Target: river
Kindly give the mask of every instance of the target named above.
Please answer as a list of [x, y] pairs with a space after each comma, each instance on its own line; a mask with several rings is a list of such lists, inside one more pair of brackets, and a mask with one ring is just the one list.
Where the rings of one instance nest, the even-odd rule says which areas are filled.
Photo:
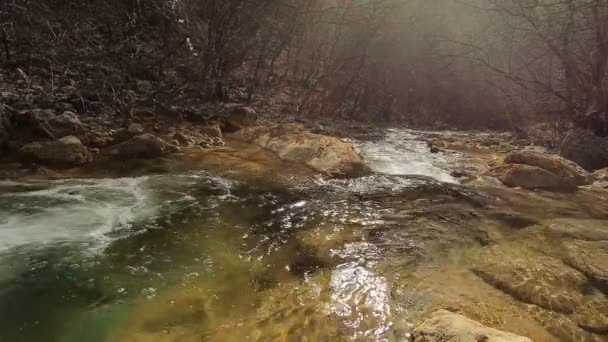
[[[498, 262], [504, 256], [529, 255], [533, 261], [539, 247], [554, 241], [535, 227], [552, 220], [585, 220], [601, 227], [606, 221], [605, 194], [586, 192], [573, 196], [527, 192], [483, 186], [462, 186], [452, 172], [471, 163], [484, 162], [459, 152], [430, 154], [422, 132], [392, 129], [381, 141], [356, 142], [358, 150], [375, 174], [354, 180], [332, 180], [319, 177], [304, 184], [276, 187], [201, 171], [108, 179], [71, 179], [51, 181], [0, 182], [0, 341], [269, 341], [351, 341], [408, 341], [414, 325], [436, 306], [451, 306], [487, 324], [542, 340], [601, 340], [606, 336], [583, 325], [577, 317], [608, 313], [601, 305], [574, 317], [566, 310], [550, 311], [543, 301], [530, 296], [511, 293], [508, 278], [501, 288], [494, 272], [510, 273], [510, 265]], [[567, 299], [575, 298], [573, 306], [605, 301], [601, 288], [578, 293], [567, 286], [564, 291], [549, 280], [533, 283], [549, 293], [557, 288]], [[531, 235], [519, 236], [528, 229]]]

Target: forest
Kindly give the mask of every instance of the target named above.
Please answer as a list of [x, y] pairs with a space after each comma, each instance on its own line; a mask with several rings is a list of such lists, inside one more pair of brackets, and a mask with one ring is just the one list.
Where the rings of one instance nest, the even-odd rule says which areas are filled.
[[36, 83], [39, 101], [57, 101], [57, 97], [74, 95], [56, 94], [64, 82], [71, 82], [72, 86], [118, 111], [127, 112], [138, 105], [139, 81], [153, 82], [153, 99], [168, 106], [174, 102], [186, 107], [190, 102], [247, 102], [274, 112], [305, 116], [405, 122], [415, 125], [447, 125], [462, 127], [520, 130], [538, 122], [547, 123], [546, 129], [562, 131], [574, 123], [593, 128], [599, 136], [608, 135], [606, 115], [608, 104], [608, 3], [601, 0], [443, 0], [141, 0], [44, 1], [3, 0], [0, 13], [3, 83], [10, 79], [23, 78], [29, 87]]

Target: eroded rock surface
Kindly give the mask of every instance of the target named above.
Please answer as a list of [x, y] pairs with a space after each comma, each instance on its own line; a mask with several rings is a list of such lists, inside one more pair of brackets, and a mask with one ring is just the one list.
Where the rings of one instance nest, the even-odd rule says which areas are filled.
[[585, 274], [589, 278], [602, 290], [608, 293], [608, 240], [602, 241], [592, 241], [574, 240], [565, 243], [567, 254], [566, 263]]
[[274, 152], [282, 159], [302, 163], [316, 171], [338, 177], [349, 177], [358, 176], [369, 172], [369, 168], [364, 164], [351, 143], [341, 141], [337, 138], [311, 133], [299, 125], [280, 125], [271, 127], [247, 127], [231, 135], [232, 138], [257, 144]]
[[[545, 321], [544, 325], [548, 326], [553, 334], [562, 337], [572, 334], [583, 336], [574, 340], [591, 340], [591, 334], [603, 334], [608, 331], [608, 301], [602, 293], [595, 291], [590, 287], [589, 280], [584, 273], [571, 267], [559, 258], [543, 254], [526, 247], [523, 241], [503, 242], [494, 246], [486, 248], [478, 256], [476, 264], [472, 269], [477, 275], [487, 283], [504, 292], [523, 303], [529, 304], [528, 310], [536, 313], [541, 321]], [[563, 323], [570, 321], [575, 322], [564, 327]], [[577, 261], [583, 260], [584, 256], [578, 255]]]
[[414, 332], [413, 337], [413, 342], [478, 342], [482, 341], [493, 342], [532, 342], [531, 339], [495, 329], [485, 326], [480, 323], [461, 315], [444, 310], [440, 310], [433, 313], [430, 318], [417, 327]]

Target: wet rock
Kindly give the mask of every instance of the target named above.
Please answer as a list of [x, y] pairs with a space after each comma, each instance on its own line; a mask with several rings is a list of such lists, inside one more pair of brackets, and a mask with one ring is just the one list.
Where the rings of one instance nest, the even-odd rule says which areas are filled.
[[77, 137], [73, 136], [68, 136], [55, 141], [41, 142], [36, 142], [25, 145], [20, 149], [20, 153], [26, 157], [34, 161], [49, 164], [55, 166], [70, 166], [86, 164], [91, 161], [91, 157], [87, 149]]
[[219, 124], [212, 124], [201, 129], [201, 133], [209, 137], [214, 138], [222, 138], [222, 133], [221, 128]]
[[430, 318], [418, 326], [414, 331], [412, 338], [413, 342], [442, 342], [446, 341], [463, 342], [533, 342], [529, 338], [513, 334], [488, 327], [481, 324], [464, 316], [444, 310], [440, 310], [433, 313]]
[[104, 153], [113, 157], [122, 158], [136, 157], [137, 158], [151, 158], [160, 157], [176, 151], [176, 147], [167, 143], [160, 138], [152, 134], [149, 133], [145, 134], [139, 135], [112, 147]]
[[566, 182], [570, 182], [576, 185], [587, 185], [592, 183], [592, 179], [591, 175], [573, 162], [555, 155], [551, 155], [539, 152], [526, 150], [520, 150], [518, 151], [514, 151], [508, 154], [503, 162], [506, 164], [522, 164], [537, 167], [552, 173], [562, 179]]
[[573, 240], [565, 243], [567, 254], [566, 263], [580, 271], [592, 280], [594, 284], [600, 288], [604, 292], [608, 293], [608, 241], [593, 241]]
[[586, 170], [591, 172], [603, 168], [608, 167], [608, 140], [601, 138], [586, 130], [578, 128], [570, 131], [565, 135], [559, 146], [559, 155], [576, 163], [581, 166]]
[[572, 191], [576, 189], [576, 184], [570, 179], [561, 178], [554, 174], [538, 167], [520, 164], [507, 164], [494, 167], [488, 171], [488, 174], [498, 179], [504, 184], [510, 187], [520, 187], [528, 189], [540, 189], [564, 191]]
[[256, 144], [274, 152], [282, 159], [302, 163], [319, 172], [338, 177], [354, 177], [368, 173], [369, 169], [362, 161], [356, 152], [352, 144], [343, 142], [337, 138], [311, 133], [299, 125], [291, 124], [289, 125], [279, 125], [271, 127], [251, 127], [245, 128], [230, 136], [236, 139]]

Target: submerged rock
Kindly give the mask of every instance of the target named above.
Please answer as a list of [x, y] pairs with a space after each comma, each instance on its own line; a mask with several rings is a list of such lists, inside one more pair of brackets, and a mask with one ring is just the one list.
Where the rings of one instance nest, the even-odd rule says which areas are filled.
[[152, 134], [147, 133], [147, 134], [138, 135], [120, 144], [113, 146], [106, 151], [106, 154], [114, 157], [125, 158], [131, 157], [142, 158], [151, 158], [160, 157], [176, 151], [175, 146], [169, 144], [160, 138]]
[[583, 273], [588, 277], [599, 287], [605, 292], [608, 292], [608, 241], [590, 241], [575, 240], [565, 243], [568, 255], [565, 261], [570, 265]]
[[[552, 327], [551, 332], [560, 336], [566, 336], [571, 333], [584, 334], [602, 334], [608, 331], [608, 302], [603, 294], [591, 290], [586, 275], [568, 265], [558, 258], [542, 254], [527, 247], [525, 241], [513, 241], [509, 243], [503, 242], [497, 245], [486, 248], [480, 253], [472, 269], [482, 280], [518, 300], [529, 305], [528, 310], [543, 312], [542, 317], [548, 321]], [[572, 320], [579, 330], [569, 328], [565, 331], [561, 331], [553, 322]]]
[[433, 313], [430, 318], [418, 326], [414, 331], [412, 340], [415, 342], [443, 342], [447, 341], [458, 342], [479, 342], [483, 341], [492, 342], [533, 342], [529, 338], [502, 331], [485, 326], [480, 323], [461, 315], [444, 310], [440, 310]]
[[337, 138], [312, 133], [306, 130], [301, 125], [280, 125], [269, 127], [250, 127], [242, 129], [230, 136], [236, 139], [257, 144], [274, 152], [282, 159], [302, 163], [316, 171], [338, 177], [353, 177], [369, 173], [369, 168], [364, 164], [351, 143], [344, 142]]
[[349, 225], [325, 224], [311, 229], [303, 230], [299, 231], [296, 235], [299, 243], [303, 249], [325, 263], [329, 265], [336, 262], [334, 258], [337, 250], [345, 245], [345, 244], [363, 240], [365, 236], [363, 229]]
[[504, 184], [510, 187], [520, 187], [528, 189], [537, 189], [558, 190], [571, 191], [576, 189], [576, 184], [569, 179], [560, 178], [560, 177], [550, 172], [538, 167], [520, 164], [505, 164], [493, 168], [489, 170], [488, 174], [498, 179]]
[[559, 218], [543, 222], [541, 226], [531, 227], [531, 229], [536, 228], [540, 230], [543, 230], [559, 239], [572, 238], [582, 240], [594, 241], [603, 240], [608, 241], [608, 221], [604, 220], [588, 219], [581, 219]]
[[534, 304], [550, 310], [566, 313], [573, 313], [578, 305], [583, 301], [583, 296], [579, 291], [586, 284], [586, 277], [581, 273], [565, 265], [561, 260], [547, 256], [535, 253], [523, 246], [516, 246], [512, 244], [502, 244], [486, 248], [482, 252], [473, 270], [484, 281], [523, 302]]
[[588, 171], [592, 172], [602, 168], [608, 167], [608, 140], [597, 136], [587, 130], [578, 128], [570, 131], [565, 135], [559, 147], [559, 155], [567, 159], [574, 161]]
[[38, 162], [49, 164], [55, 166], [70, 166], [86, 164], [91, 161], [91, 156], [87, 149], [77, 137], [73, 136], [68, 136], [55, 141], [41, 142], [36, 142], [28, 144], [22, 147], [20, 151], [26, 157]]

